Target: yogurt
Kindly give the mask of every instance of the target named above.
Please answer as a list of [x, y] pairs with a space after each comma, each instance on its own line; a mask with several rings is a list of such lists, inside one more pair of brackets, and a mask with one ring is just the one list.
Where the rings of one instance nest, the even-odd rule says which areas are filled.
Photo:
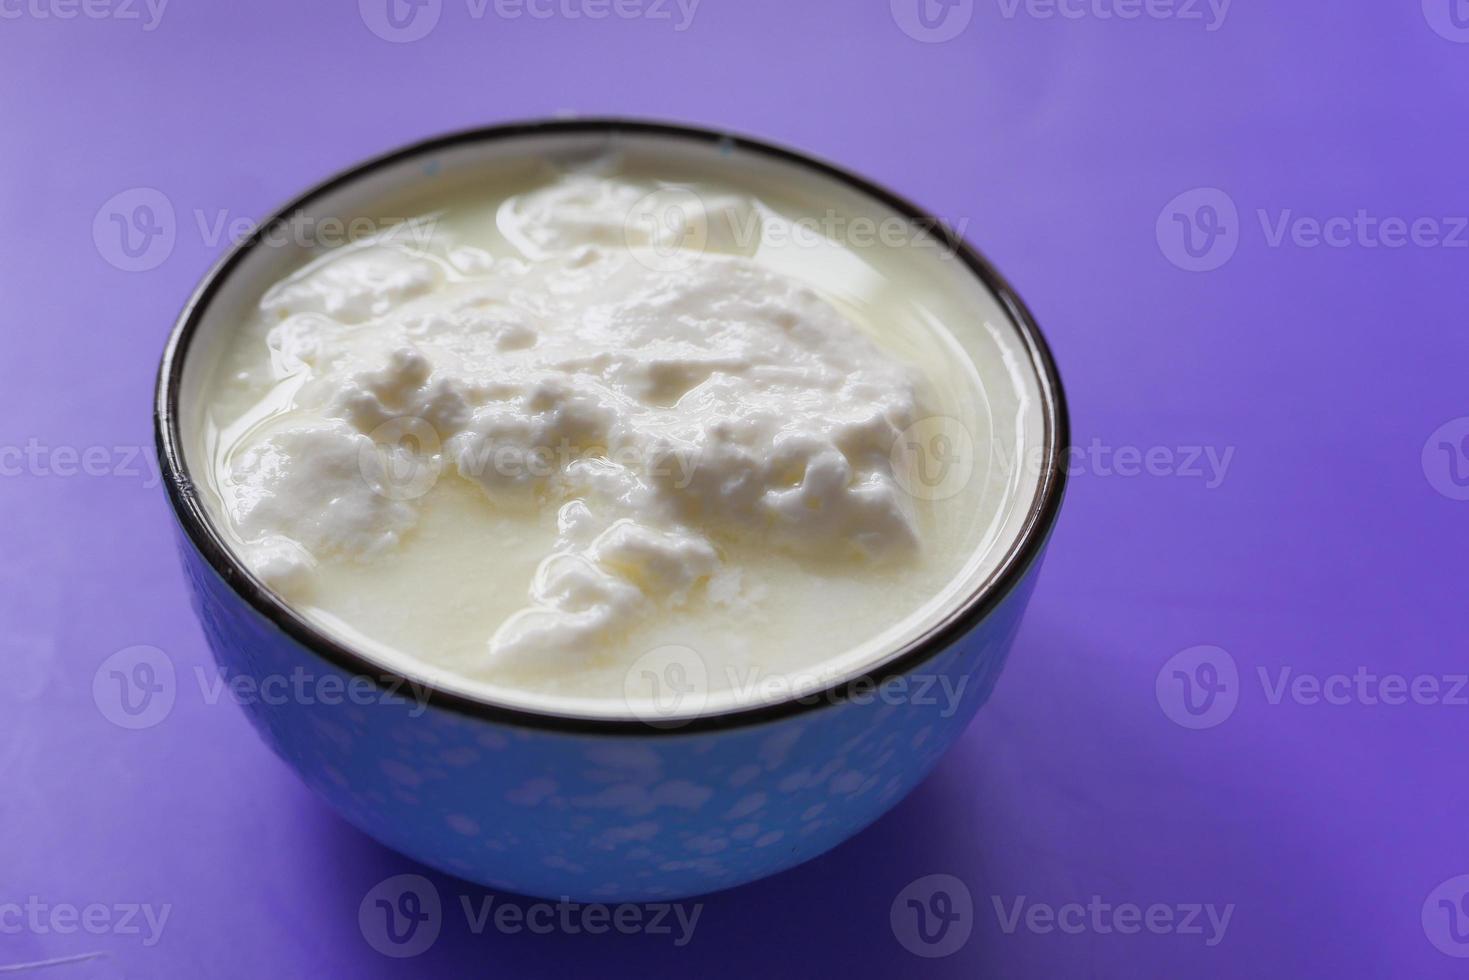
[[[209, 501], [239, 554], [256, 576], [316, 623], [391, 663], [515, 700], [593, 703], [617, 714], [643, 661], [673, 648], [697, 661], [703, 694], [719, 702], [746, 703], [821, 684], [921, 627], [924, 610], [977, 575], [1024, 495], [1025, 395], [1004, 363], [979, 364], [921, 295], [921, 278], [884, 265], [914, 241], [868, 247], [825, 235], [801, 239], [799, 210], [723, 180], [671, 181], [613, 161], [457, 192], [415, 225], [435, 229], [427, 241], [387, 234], [318, 256], [265, 291], [224, 352], [208, 400]], [[942, 448], [971, 474], [942, 494], [918, 478]], [[989, 342], [1016, 346], [991, 324]], [[953, 262], [937, 249], [924, 263]]]

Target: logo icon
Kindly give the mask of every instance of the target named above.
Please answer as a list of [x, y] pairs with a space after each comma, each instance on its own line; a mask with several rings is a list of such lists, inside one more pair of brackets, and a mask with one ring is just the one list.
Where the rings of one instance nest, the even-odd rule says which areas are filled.
[[172, 253], [176, 240], [176, 220], [173, 205], [166, 195], [154, 188], [137, 187], [122, 191], [106, 201], [94, 216], [93, 229], [94, 244], [102, 258], [116, 268], [126, 272], [141, 272], [151, 270], [162, 264]]
[[395, 501], [413, 500], [423, 496], [436, 484], [442, 469], [441, 445], [437, 432], [427, 421], [416, 417], [405, 416], [390, 420], [376, 427], [359, 449], [359, 471], [374, 493]]
[[94, 675], [92, 689], [94, 701], [102, 714], [107, 720], [124, 729], [139, 730], [153, 727], [165, 719], [173, 708], [177, 693], [175, 668], [170, 658], [160, 649], [152, 646], [138, 645], [119, 650], [103, 661]]
[[358, 920], [360, 931], [370, 946], [381, 954], [394, 958], [414, 957], [428, 950], [438, 938], [442, 925], [442, 910], [440, 897], [433, 883], [420, 874], [402, 874], [385, 879], [366, 893], [359, 907]]
[[1443, 38], [1458, 43], [1469, 43], [1469, 0], [1422, 0], [1422, 7], [1425, 18], [1432, 29]]
[[964, 881], [952, 875], [932, 874], [915, 880], [898, 893], [890, 908], [890, 923], [894, 936], [906, 950], [925, 959], [951, 956], [966, 944], [972, 932], [974, 921], [972, 896]]
[[925, 43], [939, 43], [950, 40], [964, 31], [973, 16], [973, 0], [890, 0], [890, 7], [893, 18], [903, 32], [915, 40]]
[[408, 43], [422, 39], [436, 27], [442, 12], [442, 0], [358, 0], [359, 12], [364, 23], [373, 34], [384, 40], [394, 43]]
[[692, 265], [707, 248], [710, 237], [710, 215], [702, 198], [690, 188], [664, 187], [646, 194], [633, 204], [624, 220], [624, 241], [639, 262], [654, 271], [665, 272], [678, 271]]
[[1448, 879], [1433, 890], [1426, 898], [1421, 911], [1421, 922], [1426, 937], [1441, 952], [1451, 957], [1469, 958], [1469, 873]]
[[1230, 196], [1218, 188], [1197, 188], [1178, 195], [1169, 202], [1158, 216], [1155, 229], [1157, 241], [1164, 256], [1178, 268], [1194, 272], [1205, 272], [1217, 269], [1229, 261], [1237, 250], [1241, 236], [1238, 209]]
[[895, 480], [904, 491], [914, 498], [933, 501], [949, 499], [961, 492], [968, 484], [973, 474], [975, 463], [974, 441], [967, 427], [957, 419], [943, 416], [934, 416], [919, 420], [904, 430], [895, 441], [890, 452], [890, 460]]
[[1226, 651], [1216, 646], [1202, 645], [1183, 650], [1169, 659], [1157, 675], [1155, 689], [1157, 700], [1165, 715], [1180, 726], [1191, 729], [1207, 729], [1221, 724], [1231, 716], [1237, 706], [1240, 694], [1239, 673], [1233, 657]]
[[690, 647], [674, 644], [660, 647], [645, 653], [634, 662], [625, 674], [624, 685], [625, 702], [634, 715], [649, 725], [661, 728], [679, 727], [702, 710], [708, 699], [709, 689], [708, 668], [702, 656]]
[[1456, 500], [1469, 500], [1469, 417], [1459, 417], [1443, 424], [1430, 436], [1424, 445], [1421, 458], [1423, 471], [1430, 485], [1443, 496]]

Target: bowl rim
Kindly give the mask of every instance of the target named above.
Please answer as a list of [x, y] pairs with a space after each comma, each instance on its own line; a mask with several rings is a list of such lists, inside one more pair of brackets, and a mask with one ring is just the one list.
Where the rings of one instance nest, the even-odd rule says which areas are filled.
[[[162, 353], [155, 390], [154, 423], [157, 458], [170, 506], [191, 544], [230, 588], [277, 629], [333, 666], [395, 692], [407, 685], [429, 705], [478, 719], [519, 727], [581, 734], [680, 735], [758, 725], [840, 703], [912, 671], [952, 645], [988, 615], [1017, 586], [1041, 554], [1058, 515], [1067, 477], [1064, 461], [1069, 445], [1069, 420], [1059, 373], [1039, 325], [1011, 285], [979, 252], [948, 225], [909, 200], [858, 174], [805, 152], [739, 133], [696, 125], [623, 117], [579, 117], [528, 120], [458, 130], [408, 144], [342, 169], [272, 211], [249, 236], [233, 245], [206, 273], [181, 310]], [[998, 567], [938, 622], [880, 660], [827, 685], [777, 701], [652, 721], [639, 718], [544, 711], [445, 688], [378, 661], [314, 625], [256, 579], [217, 531], [185, 465], [180, 423], [180, 390], [189, 346], [213, 298], [271, 227], [332, 191], [400, 162], [467, 144], [554, 135], [638, 136], [694, 142], [756, 155], [804, 168], [878, 201], [909, 221], [919, 222], [990, 291], [1021, 333], [1040, 392], [1044, 445], [1036, 494], [1019, 532]]]

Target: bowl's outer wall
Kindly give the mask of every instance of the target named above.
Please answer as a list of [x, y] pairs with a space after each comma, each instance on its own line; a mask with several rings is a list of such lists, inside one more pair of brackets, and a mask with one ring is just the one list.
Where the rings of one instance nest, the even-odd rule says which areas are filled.
[[537, 896], [585, 901], [641, 901], [689, 896], [749, 882], [815, 857], [848, 838], [893, 806], [929, 772], [993, 690], [1040, 566], [1039, 553], [1016, 586], [964, 637], [877, 695], [818, 707], [757, 724], [691, 733], [661, 731], [642, 736], [527, 728], [459, 712], [403, 689], [392, 694], [329, 663], [271, 623], [228, 585], [181, 531], [182, 555], [199, 618], [223, 679], [269, 745], [345, 818], [377, 840], [430, 866], [494, 888]]

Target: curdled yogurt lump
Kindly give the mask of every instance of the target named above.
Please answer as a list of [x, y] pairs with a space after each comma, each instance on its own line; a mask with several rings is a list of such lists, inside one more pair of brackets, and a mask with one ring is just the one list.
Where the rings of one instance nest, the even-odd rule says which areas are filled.
[[754, 202], [726, 193], [707, 195], [670, 225], [659, 208], [636, 220], [651, 192], [615, 178], [575, 173], [499, 205], [498, 232], [512, 248], [419, 249], [388, 239], [332, 252], [270, 289], [258, 305], [256, 333], [265, 340], [246, 376], [260, 400], [227, 430], [217, 486], [241, 553], [257, 575], [288, 598], [309, 603], [322, 569], [337, 563], [373, 563], [403, 547], [447, 481], [461, 480], [481, 494], [487, 514], [514, 521], [554, 512], [554, 523], [519, 607], [483, 635], [485, 664], [548, 664], [571, 670], [640, 624], [694, 603], [717, 606], [750, 601], [744, 556], [769, 552], [839, 577], [842, 568], [901, 568], [924, 550], [920, 523], [892, 468], [898, 436], [924, 416], [921, 379], [807, 283], [749, 257], [749, 230], [762, 219]]

